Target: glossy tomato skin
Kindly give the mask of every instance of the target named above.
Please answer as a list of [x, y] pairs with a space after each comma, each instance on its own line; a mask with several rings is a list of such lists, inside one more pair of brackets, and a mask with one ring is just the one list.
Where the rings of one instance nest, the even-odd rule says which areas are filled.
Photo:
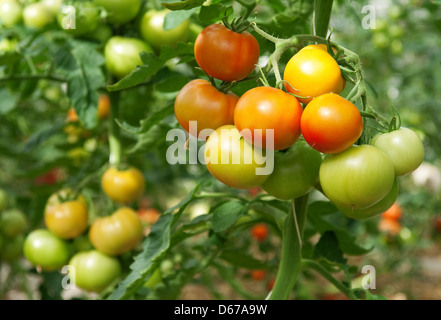
[[390, 191], [394, 183], [395, 177], [394, 168], [392, 163], [388, 157], [380, 150], [370, 145], [362, 145], [360, 146], [353, 146], [339, 154], [329, 155], [324, 159], [320, 167], [319, 177], [321, 186], [325, 195], [338, 207], [347, 207], [355, 209], [363, 209], [374, 205], [386, 196]]
[[[300, 121], [303, 110], [297, 99], [293, 96], [279, 89], [268, 87], [257, 87], [247, 91], [238, 101], [234, 113], [234, 122], [238, 130], [242, 133], [243, 130], [251, 130], [251, 135], [243, 135], [246, 140], [258, 147], [280, 150], [288, 148], [297, 141], [301, 134], [300, 127]], [[267, 136], [272, 128], [274, 139], [273, 148], [267, 144]]]
[[41, 29], [53, 22], [55, 19], [55, 17], [51, 11], [45, 6], [39, 2], [35, 2], [37, 3], [32, 3], [28, 5], [24, 8], [22, 13], [25, 26], [36, 29]]
[[285, 152], [276, 152], [274, 160], [274, 170], [268, 178], [262, 185], [262, 188], [268, 193], [279, 199], [288, 200], [297, 198], [307, 193], [313, 189], [318, 180], [320, 167], [322, 161], [322, 157], [320, 153], [312, 148], [304, 141], [298, 141]]
[[350, 218], [357, 220], [364, 220], [372, 218], [380, 215], [391, 208], [394, 204], [397, 198], [399, 189], [398, 180], [396, 179], [389, 193], [382, 199], [378, 202], [372, 206], [362, 209], [356, 209], [349, 207], [343, 207], [339, 209], [343, 214]]
[[141, 221], [133, 209], [126, 207], [122, 207], [113, 213], [111, 216], [98, 218], [93, 222], [89, 231], [89, 238], [93, 246], [98, 250], [105, 254], [114, 256], [123, 254], [135, 248], [141, 240], [143, 236], [143, 229]]
[[253, 146], [244, 140], [237, 129], [234, 125], [225, 125], [215, 130], [209, 137], [205, 145], [205, 162], [208, 170], [214, 177], [223, 183], [231, 187], [241, 189], [248, 189], [259, 186], [267, 179], [269, 173], [263, 172], [258, 172], [258, 169], [265, 171], [265, 160], [260, 152], [257, 152]]
[[307, 106], [303, 112], [301, 120], [301, 131], [305, 139], [311, 147], [323, 153], [330, 154], [340, 153], [354, 144], [359, 138], [363, 131], [363, 124], [361, 115], [357, 107], [353, 104], [339, 95], [330, 93], [319, 96], [312, 100]]
[[10, 209], [0, 213], [0, 230], [3, 235], [8, 238], [13, 238], [26, 231], [28, 223], [26, 215], [21, 211], [17, 209]]
[[21, 21], [22, 15], [22, 10], [20, 5], [17, 1], [13, 0], [6, 0], [4, 1], [0, 1], [0, 19], [2, 24], [6, 27], [11, 27], [17, 24]]
[[178, 41], [186, 41], [189, 35], [189, 30], [190, 20], [188, 19], [184, 20], [181, 24], [172, 29], [168, 30], [164, 30], [163, 25], [164, 25], [165, 17], [171, 11], [167, 9], [162, 10], [149, 10], [145, 12], [143, 16], [140, 24], [140, 28], [141, 34], [145, 41], [152, 45], [154, 48], [159, 49], [162, 45], [175, 46]]
[[23, 247], [23, 251], [26, 258], [29, 261], [35, 266], [37, 266], [44, 271], [53, 271], [59, 269], [68, 263], [70, 255], [70, 249], [67, 242], [59, 238], [46, 229], [36, 229], [27, 235]]
[[424, 160], [425, 153], [423, 144], [417, 134], [413, 130], [402, 127], [400, 129], [389, 132], [376, 135], [371, 142], [372, 145], [380, 149], [389, 156], [393, 163], [395, 168], [395, 174], [398, 176], [406, 175], [417, 169]]
[[[174, 107], [175, 116], [182, 127], [188, 132], [190, 131], [190, 121], [197, 121], [197, 137], [202, 130], [207, 129], [215, 130], [222, 126], [234, 123], [234, 110], [239, 97], [232, 93], [226, 94], [218, 90], [208, 81], [200, 79], [196, 79], [189, 82], [181, 89], [175, 100]], [[194, 135], [196, 133], [190, 132]]]
[[50, 205], [45, 208], [44, 219], [46, 227], [57, 236], [63, 239], [72, 239], [82, 234], [88, 228], [88, 208], [82, 201], [76, 200], [61, 202], [55, 205]]
[[104, 8], [107, 12], [108, 16], [107, 18], [109, 22], [117, 24], [122, 24], [130, 21], [136, 17], [141, 7], [141, 0], [94, 0], [95, 4]]
[[121, 264], [117, 258], [106, 255], [96, 250], [90, 250], [77, 253], [69, 260], [69, 265], [73, 267], [74, 273], [74, 278], [71, 277], [77, 287], [84, 290], [94, 292], [100, 292], [113, 283], [121, 275], [122, 271]]
[[107, 70], [113, 75], [118, 78], [123, 78], [138, 67], [143, 64], [139, 54], [142, 52], [152, 52], [151, 47], [141, 40], [136, 38], [127, 38], [119, 36], [114, 36], [108, 40], [104, 48], [104, 53]]
[[259, 59], [260, 51], [259, 45], [255, 37], [248, 32], [238, 33], [228, 29], [223, 24], [212, 24], [203, 29], [196, 39], [194, 50], [195, 58], [199, 66], [209, 75], [215, 78], [225, 81], [237, 81], [243, 79], [252, 73]]
[[344, 87], [344, 82], [339, 66], [332, 56], [323, 47], [315, 45], [311, 45], [302, 49], [291, 58], [288, 62], [285, 69], [283, 79], [289, 83], [285, 84], [286, 91], [305, 98], [298, 98], [302, 103], [307, 104], [314, 98], [323, 94], [330, 93], [340, 93]]
[[141, 171], [133, 166], [126, 169], [119, 169], [114, 166], [110, 166], [104, 173], [101, 179], [101, 183], [103, 190], [108, 197], [114, 201], [120, 203], [130, 203], [141, 197], [145, 188], [145, 183], [143, 175]]

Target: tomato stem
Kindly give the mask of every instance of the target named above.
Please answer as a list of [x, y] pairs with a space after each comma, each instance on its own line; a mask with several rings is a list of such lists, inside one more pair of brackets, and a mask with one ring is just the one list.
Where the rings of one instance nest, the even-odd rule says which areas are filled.
[[282, 236], [282, 250], [281, 259], [277, 276], [273, 289], [268, 299], [273, 300], [287, 300], [295, 284], [302, 265], [301, 263], [302, 255], [302, 242], [304, 226], [306, 221], [307, 208], [310, 194], [308, 194], [293, 200], [293, 204], [288, 214], [285, 219]]

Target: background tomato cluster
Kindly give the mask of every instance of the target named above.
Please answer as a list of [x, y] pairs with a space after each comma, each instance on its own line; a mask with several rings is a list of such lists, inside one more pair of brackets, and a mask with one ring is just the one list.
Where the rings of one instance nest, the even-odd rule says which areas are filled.
[[[151, 18], [156, 10], [165, 8], [157, 1], [101, 1], [64, 1], [76, 8], [76, 30], [62, 30], [63, 17], [57, 8], [61, 1], [2, 0], [0, 4], [0, 131], [0, 186], [5, 195], [0, 195], [0, 261], [0, 293], [3, 299], [96, 299], [148, 299], [205, 298], [263, 299], [273, 287], [281, 254], [282, 233], [281, 222], [289, 210], [290, 202], [275, 200], [260, 189], [240, 190], [229, 188], [214, 179], [205, 166], [192, 164], [170, 165], [165, 156], [172, 141], [167, 141], [167, 131], [182, 127], [175, 114], [174, 101], [184, 85], [195, 79], [209, 80], [196, 61], [194, 47], [198, 35], [206, 26], [220, 22], [226, 13], [229, 21], [247, 13], [254, 1], [214, 1], [203, 6], [201, 1], [165, 2], [171, 10], [164, 20]], [[331, 40], [357, 53], [361, 59], [370, 102], [381, 114], [394, 115], [393, 107], [399, 111], [403, 125], [416, 131], [423, 142], [426, 153], [423, 165], [413, 173], [400, 179], [397, 203], [401, 210], [361, 222], [345, 217], [318, 190], [312, 193], [304, 236], [303, 255], [331, 270], [336, 278], [356, 288], [360, 286], [361, 266], [369, 264], [376, 266], [378, 288], [371, 293], [393, 298], [436, 298], [437, 274], [429, 273], [440, 243], [439, 194], [441, 186], [439, 121], [439, 36], [441, 30], [436, 17], [440, 7], [430, 1], [408, 1], [376, 3], [376, 29], [362, 29], [362, 3], [334, 1], [330, 25], [333, 29]], [[45, 223], [45, 210], [50, 196], [64, 189], [78, 187], [87, 204], [88, 225], [79, 236], [66, 240], [62, 250], [78, 270], [86, 258], [106, 267], [105, 288], [86, 276], [77, 283], [85, 289], [62, 289], [64, 274], [58, 270], [40, 270], [22, 252], [24, 240], [34, 231], [43, 230], [41, 237], [53, 238]], [[249, 16], [260, 28], [277, 37], [288, 38], [295, 34], [312, 34], [313, 2], [297, 0], [287, 4], [277, 1], [261, 1]], [[101, 218], [106, 218], [125, 206], [136, 212], [143, 228], [142, 239], [129, 251], [114, 256], [100, 253], [89, 241], [91, 223]], [[140, 171], [146, 186], [136, 199], [121, 203], [109, 197], [102, 185], [101, 176], [114, 157]], [[307, 270], [301, 274], [289, 297], [297, 299], [339, 299], [335, 288], [314, 272]], [[250, 30], [260, 46], [259, 65], [264, 66], [275, 45]], [[238, 98], [257, 85], [255, 80], [241, 82], [231, 90]], [[290, 50], [280, 60], [281, 71], [296, 51]], [[431, 288], [423, 287], [420, 277], [432, 277]], [[276, 83], [272, 73], [267, 75], [269, 83]], [[298, 149], [309, 150], [306, 143]], [[292, 149], [292, 157], [301, 152]], [[111, 145], [114, 137], [119, 147]], [[345, 96], [351, 87], [346, 83]]]

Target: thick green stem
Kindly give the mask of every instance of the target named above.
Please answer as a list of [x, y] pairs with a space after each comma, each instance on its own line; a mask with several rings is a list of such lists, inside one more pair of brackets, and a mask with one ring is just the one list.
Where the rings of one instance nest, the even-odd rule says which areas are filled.
[[287, 300], [295, 284], [302, 266], [301, 262], [302, 256], [302, 245], [303, 231], [306, 219], [307, 207], [309, 199], [309, 192], [308, 194], [299, 198], [293, 200], [292, 208], [285, 219], [282, 237], [282, 250], [281, 259], [277, 276], [273, 289], [269, 297], [270, 300]]
[[119, 111], [119, 91], [115, 92], [111, 92], [109, 95], [111, 107], [110, 114], [109, 142], [110, 155], [109, 156], [109, 163], [112, 165], [118, 165], [121, 163], [122, 153], [122, 148], [120, 138], [120, 129], [116, 121]]
[[315, 0], [315, 4], [313, 24], [313, 34], [325, 38], [327, 37], [332, 8], [333, 0]]

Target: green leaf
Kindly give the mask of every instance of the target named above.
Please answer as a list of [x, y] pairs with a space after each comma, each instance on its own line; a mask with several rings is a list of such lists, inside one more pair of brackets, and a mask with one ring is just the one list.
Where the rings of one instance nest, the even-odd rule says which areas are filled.
[[232, 8], [226, 11], [227, 7], [227, 6], [220, 4], [216, 4], [218, 5], [202, 6], [199, 13], [199, 19], [202, 23], [207, 25], [210, 24], [215, 23], [222, 20], [225, 14], [228, 16], [232, 14], [233, 12]]
[[9, 88], [3, 87], [5, 88], [0, 88], [0, 102], [1, 100], [0, 107], [0, 114], [4, 115], [6, 114], [10, 111], [14, 109], [17, 103], [19, 96], [17, 95], [12, 94], [8, 89]]
[[327, 260], [341, 264], [345, 264], [347, 260], [343, 256], [343, 252], [339, 249], [339, 245], [338, 240], [334, 232], [326, 231], [321, 237], [319, 241], [316, 245], [314, 251], [314, 258], [318, 259], [323, 258]]
[[165, 142], [166, 133], [170, 127], [167, 126], [155, 125], [148, 131], [138, 136], [138, 140], [136, 144], [131, 148], [127, 150], [127, 154], [147, 153], [159, 145]]
[[171, 10], [188, 10], [202, 5], [205, 1], [206, 0], [184, 0], [186, 1], [175, 2], [171, 3], [163, 2], [162, 5], [167, 8]]
[[310, 204], [308, 211], [308, 220], [319, 233], [323, 234], [327, 231], [331, 231], [334, 232], [338, 240], [338, 247], [345, 253], [351, 255], [360, 255], [365, 254], [371, 251], [374, 247], [367, 248], [357, 244], [357, 237], [349, 232], [348, 223], [350, 220], [341, 214], [335, 206], [330, 201], [317, 201]]
[[196, 7], [189, 10], [184, 10], [172, 11], [170, 12], [165, 16], [163, 28], [165, 30], [169, 30], [173, 29], [177, 27], [182, 23], [191, 17], [195, 12], [199, 10], [200, 9]]
[[237, 267], [252, 270], [258, 270], [267, 269], [268, 265], [265, 263], [256, 259], [250, 255], [244, 252], [241, 252], [229, 250], [221, 253], [220, 258]]
[[240, 202], [235, 200], [224, 203], [218, 207], [216, 209], [213, 214], [213, 219], [212, 224], [214, 232], [220, 232], [224, 231], [233, 225], [239, 218], [247, 213], [247, 208]]
[[26, 142], [23, 147], [23, 152], [25, 153], [29, 152], [60, 131], [61, 128], [65, 125], [63, 121], [59, 121], [32, 134], [28, 140]]
[[142, 245], [143, 251], [135, 257], [134, 261], [130, 266], [131, 271], [128, 275], [118, 286], [114, 292], [110, 295], [109, 299], [126, 299], [133, 295], [143, 284], [146, 280], [147, 276], [153, 272], [160, 260], [164, 256], [170, 245], [170, 235], [171, 225], [173, 221], [173, 214], [163, 214], [159, 220], [154, 224], [148, 237], [144, 241]]

